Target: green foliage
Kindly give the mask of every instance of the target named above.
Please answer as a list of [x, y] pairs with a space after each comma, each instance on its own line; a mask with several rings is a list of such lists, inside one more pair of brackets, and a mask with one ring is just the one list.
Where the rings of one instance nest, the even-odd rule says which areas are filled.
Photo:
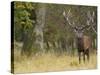
[[33, 16], [31, 12], [34, 10], [34, 6], [36, 6], [32, 3], [24, 2], [14, 2], [14, 26], [15, 38], [16, 40], [21, 41], [23, 36], [23, 32], [29, 30], [33, 27], [34, 27], [35, 19], [31, 19], [32, 16], [35, 17], [35, 13], [34, 16]]

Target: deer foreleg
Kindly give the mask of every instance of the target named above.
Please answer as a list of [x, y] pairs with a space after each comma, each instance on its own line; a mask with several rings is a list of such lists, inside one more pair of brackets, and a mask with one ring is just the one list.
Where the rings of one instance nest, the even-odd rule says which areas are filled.
[[78, 52], [79, 60], [79, 65], [81, 62], [81, 52]]
[[84, 53], [86, 54], [87, 58], [88, 62], [90, 58], [89, 52], [89, 48], [87, 48]]

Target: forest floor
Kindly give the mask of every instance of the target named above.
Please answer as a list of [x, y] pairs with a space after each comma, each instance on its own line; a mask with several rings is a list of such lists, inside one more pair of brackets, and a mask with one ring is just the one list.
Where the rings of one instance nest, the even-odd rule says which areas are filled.
[[63, 54], [59, 56], [57, 56], [53, 54], [49, 53], [40, 55], [29, 57], [31, 58], [23, 57], [23, 59], [21, 58], [18, 52], [17, 53], [16, 55], [15, 53], [14, 69], [14, 73], [22, 73], [37, 72], [46, 72], [50, 71], [48, 72], [53, 71], [62, 71], [73, 70], [77, 70], [92, 69], [96, 69], [97, 67], [97, 59], [96, 55], [97, 56], [96, 54], [92, 54], [90, 57], [90, 61], [89, 62], [85, 62], [84, 64], [83, 60], [81, 64], [79, 64], [78, 60], [78, 56], [70, 56]]

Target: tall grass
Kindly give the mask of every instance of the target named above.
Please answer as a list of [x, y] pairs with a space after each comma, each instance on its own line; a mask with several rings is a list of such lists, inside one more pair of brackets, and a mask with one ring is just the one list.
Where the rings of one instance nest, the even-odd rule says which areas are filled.
[[40, 72], [55, 71], [59, 71], [72, 70], [87, 69], [92, 69], [96, 68], [97, 62], [96, 54], [92, 54], [90, 57], [90, 61], [89, 62], [85, 62], [84, 64], [83, 60], [81, 64], [78, 63], [78, 56], [74, 55], [76, 56], [70, 56], [66, 54], [62, 54], [58, 56], [51, 52], [40, 54], [42, 55], [37, 54], [36, 56], [27, 57], [25, 56], [21, 57], [20, 53], [21, 52], [16, 50], [15, 52], [14, 59], [15, 57], [14, 62], [14, 72], [16, 73], [20, 73], [35, 72]]

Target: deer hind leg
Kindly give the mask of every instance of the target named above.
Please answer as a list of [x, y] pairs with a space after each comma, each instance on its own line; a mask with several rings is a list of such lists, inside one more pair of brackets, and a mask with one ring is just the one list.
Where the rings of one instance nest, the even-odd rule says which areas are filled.
[[89, 62], [90, 57], [89, 53], [89, 49], [86, 50], [87, 59]]
[[83, 51], [83, 58], [85, 64], [85, 51]]
[[89, 52], [89, 49], [87, 48], [84, 53], [84, 55], [88, 56], [87, 57], [88, 62], [90, 58]]

